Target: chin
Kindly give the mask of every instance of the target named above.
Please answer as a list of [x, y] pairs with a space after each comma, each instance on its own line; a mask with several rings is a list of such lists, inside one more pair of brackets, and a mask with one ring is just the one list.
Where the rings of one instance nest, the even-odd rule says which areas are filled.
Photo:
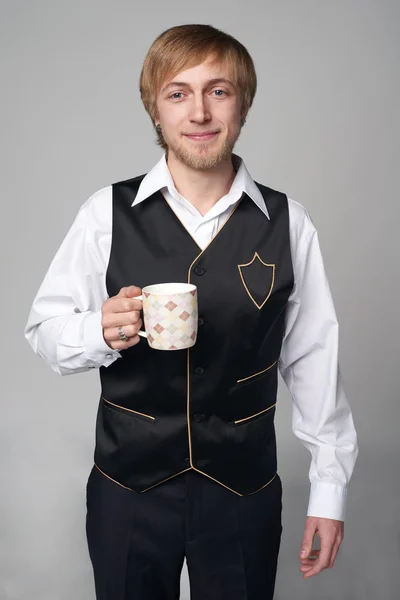
[[223, 143], [218, 145], [206, 143], [200, 145], [197, 141], [194, 145], [189, 141], [185, 141], [177, 147], [172, 149], [177, 159], [188, 167], [198, 170], [207, 170], [215, 167], [222, 162], [230, 158], [233, 148], [230, 142], [225, 139]]
[[207, 170], [215, 167], [224, 159], [219, 152], [209, 152], [211, 151], [202, 152], [196, 151], [198, 152], [189, 152], [181, 154], [178, 157], [179, 160], [187, 166], [194, 169], [199, 170]]

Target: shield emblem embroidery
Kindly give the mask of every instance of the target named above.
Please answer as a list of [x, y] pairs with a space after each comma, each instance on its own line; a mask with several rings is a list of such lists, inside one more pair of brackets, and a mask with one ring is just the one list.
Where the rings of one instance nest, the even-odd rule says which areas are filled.
[[274, 286], [275, 274], [275, 264], [268, 264], [262, 261], [262, 260], [256, 251], [251, 261], [247, 263], [238, 265], [239, 273], [243, 284], [247, 293], [258, 309], [261, 309], [267, 301], [271, 294]]

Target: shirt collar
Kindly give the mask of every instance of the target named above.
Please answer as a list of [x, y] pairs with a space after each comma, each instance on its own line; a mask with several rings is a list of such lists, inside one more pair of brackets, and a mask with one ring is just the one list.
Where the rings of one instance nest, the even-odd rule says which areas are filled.
[[[156, 192], [166, 187], [170, 193], [175, 198], [179, 197], [179, 193], [176, 189], [166, 161], [166, 152], [156, 164], [144, 177], [139, 187], [136, 197], [131, 206], [135, 206], [148, 198]], [[229, 194], [233, 198], [232, 203], [236, 202], [244, 192], [249, 196], [263, 213], [270, 219], [268, 211], [263, 197], [259, 189], [250, 175], [242, 158], [233, 153], [233, 163], [237, 172], [231, 187]]]

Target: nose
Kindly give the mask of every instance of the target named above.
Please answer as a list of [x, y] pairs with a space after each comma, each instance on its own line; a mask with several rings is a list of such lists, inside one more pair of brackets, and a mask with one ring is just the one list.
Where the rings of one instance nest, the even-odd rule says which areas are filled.
[[205, 123], [211, 119], [210, 113], [206, 98], [201, 94], [197, 95], [194, 95], [193, 99], [190, 113], [189, 117], [190, 121], [198, 123]]

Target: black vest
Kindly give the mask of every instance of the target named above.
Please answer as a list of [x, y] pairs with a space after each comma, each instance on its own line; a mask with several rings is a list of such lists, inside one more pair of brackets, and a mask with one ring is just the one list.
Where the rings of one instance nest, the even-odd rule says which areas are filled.
[[151, 349], [143, 338], [107, 368], [100, 367], [102, 389], [96, 424], [95, 464], [116, 483], [138, 492], [143, 492], [189, 469], [195, 469], [241, 496], [260, 490], [273, 479], [277, 471], [274, 419], [277, 388], [277, 365], [285, 329], [285, 308], [294, 283], [289, 236], [288, 200], [284, 194], [258, 184], [270, 216], [270, 221], [245, 193], [223, 226], [204, 250], [197, 245], [159, 191], [136, 206], [131, 206], [144, 175], [136, 178], [113, 184], [113, 216], [111, 253], [106, 276], [107, 291], [110, 297], [116, 295], [122, 287], [130, 285], [144, 286], [164, 282], [190, 282], [198, 287], [199, 321], [197, 343], [188, 350], [162, 351]]

